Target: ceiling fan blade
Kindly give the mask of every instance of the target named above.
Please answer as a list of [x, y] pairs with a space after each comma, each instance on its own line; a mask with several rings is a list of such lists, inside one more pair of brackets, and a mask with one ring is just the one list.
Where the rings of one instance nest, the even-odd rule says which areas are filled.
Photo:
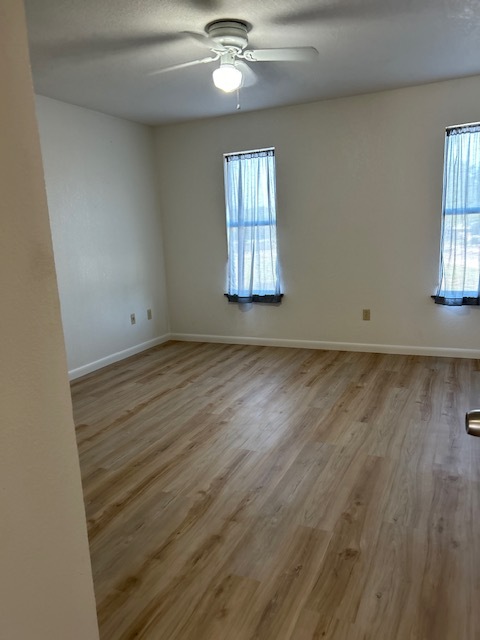
[[99, 58], [103, 59], [124, 54], [129, 56], [132, 51], [141, 52], [155, 49], [169, 43], [182, 39], [182, 34], [174, 33], [147, 33], [121, 37], [107, 36], [94, 36], [77, 40], [68, 39], [58, 39], [54, 41], [33, 45], [36, 54], [46, 59], [57, 58], [68, 60], [95, 60]]
[[199, 9], [203, 11], [211, 11], [216, 10], [220, 8], [221, 0], [189, 0], [188, 4], [192, 5], [192, 8]]
[[201, 44], [206, 47], [210, 49], [221, 50], [227, 50], [221, 44], [216, 42], [205, 34], [189, 31], [183, 31], [182, 34], [187, 35], [192, 38], [196, 40]]
[[205, 58], [187, 62], [168, 67], [161, 69], [148, 73], [149, 76], [153, 76], [158, 75], [175, 70], [197, 65], [202, 64], [213, 62], [217, 60], [220, 56], [213, 56]]
[[[277, 24], [285, 25], [298, 24], [306, 24], [316, 21], [341, 21], [366, 20], [391, 14], [396, 8], [395, 2], [387, 2], [383, 0], [327, 0], [318, 6], [309, 5], [302, 9], [291, 10], [279, 15], [274, 21]], [[397, 3], [398, 9], [402, 6], [401, 3]]]
[[294, 47], [290, 48], [260, 49], [246, 51], [244, 52], [246, 60], [253, 62], [262, 61], [307, 61], [315, 59], [318, 55], [318, 51], [313, 47]]

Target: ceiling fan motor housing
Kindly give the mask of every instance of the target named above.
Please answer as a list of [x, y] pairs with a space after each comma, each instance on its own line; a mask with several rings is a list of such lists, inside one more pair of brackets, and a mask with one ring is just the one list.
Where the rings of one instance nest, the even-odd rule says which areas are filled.
[[206, 32], [211, 39], [223, 47], [242, 50], [248, 45], [248, 35], [249, 25], [245, 22], [234, 20], [217, 20], [207, 25], [205, 29]]

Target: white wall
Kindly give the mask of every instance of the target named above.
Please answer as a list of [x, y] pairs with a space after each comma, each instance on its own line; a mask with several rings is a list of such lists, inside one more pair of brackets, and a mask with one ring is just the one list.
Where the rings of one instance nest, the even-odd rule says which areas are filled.
[[1, 202], [0, 225], [0, 287], [2, 298], [0, 320], [1, 346], [0, 369], [0, 637], [5, 640], [93, 640], [98, 638], [93, 590], [78, 460], [74, 432], [53, 256], [29, 66], [23, 5], [20, 0], [2, 0], [0, 11], [0, 41], [3, 45], [0, 60], [0, 184]]
[[[166, 298], [161, 218], [159, 209], [153, 133], [151, 128], [43, 97], [37, 97], [37, 108], [58, 279], [69, 370], [73, 378], [161, 341], [168, 332], [168, 314]], [[136, 313], [136, 324], [131, 326], [130, 313]], [[151, 307], [154, 319], [147, 321], [147, 311]]]
[[[444, 131], [447, 125], [480, 120], [480, 78], [471, 78], [417, 87], [157, 128], [157, 153], [165, 236], [171, 330], [174, 334], [256, 339], [261, 342], [290, 340], [349, 347], [412, 352], [456, 352], [467, 355], [462, 349], [480, 352], [480, 309], [452, 309], [435, 305], [430, 298], [437, 281], [441, 209]], [[222, 153], [269, 146], [276, 147], [279, 243], [286, 295], [280, 307], [257, 306], [243, 311], [236, 305], [229, 305], [223, 297], [226, 254]], [[371, 322], [362, 321], [362, 308], [371, 308]]]

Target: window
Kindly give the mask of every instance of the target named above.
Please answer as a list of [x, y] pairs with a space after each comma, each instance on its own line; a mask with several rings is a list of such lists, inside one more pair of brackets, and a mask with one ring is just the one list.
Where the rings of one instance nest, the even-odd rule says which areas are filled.
[[277, 251], [275, 159], [274, 148], [224, 155], [224, 166], [228, 255], [227, 280], [227, 297], [229, 301], [242, 303], [259, 302], [277, 303], [281, 301], [280, 272]]
[[434, 299], [439, 304], [452, 305], [479, 304], [480, 270], [480, 123], [447, 128], [445, 144], [442, 225], [439, 286]]

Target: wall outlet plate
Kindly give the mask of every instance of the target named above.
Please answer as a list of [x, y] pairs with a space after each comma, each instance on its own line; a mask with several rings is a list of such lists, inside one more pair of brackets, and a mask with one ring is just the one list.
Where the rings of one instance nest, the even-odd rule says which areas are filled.
[[371, 318], [370, 313], [370, 309], [363, 309], [362, 315], [362, 319], [365, 321], [370, 321]]
[[136, 320], [135, 313], [132, 313], [130, 316], [130, 320], [132, 325], [136, 324]]

